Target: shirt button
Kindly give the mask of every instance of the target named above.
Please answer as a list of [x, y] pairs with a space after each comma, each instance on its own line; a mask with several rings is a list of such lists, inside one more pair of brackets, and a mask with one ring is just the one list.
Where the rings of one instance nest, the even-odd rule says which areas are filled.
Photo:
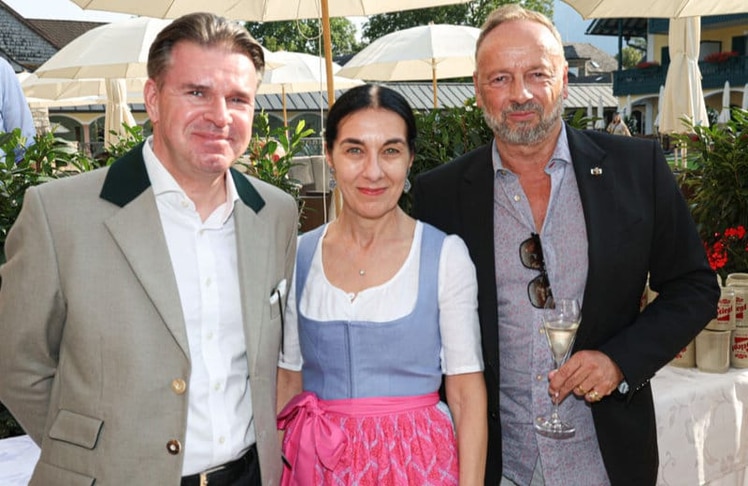
[[216, 382], [213, 387], [215, 391], [219, 391], [221, 388], [221, 384], [218, 382]]
[[542, 327], [539, 328], [539, 333], [541, 334], [545, 334], [545, 329]]
[[208, 287], [210, 287], [212, 283], [212, 279], [209, 277], [210, 278], [206, 278], [205, 282], [205, 286]]
[[183, 395], [186, 390], [186, 384], [185, 380], [181, 379], [174, 379], [171, 384], [171, 388], [173, 392], [179, 395]]
[[538, 381], [542, 381], [543, 377], [543, 376], [539, 374], [536, 376], [536, 380]]
[[189, 203], [185, 200], [183, 198], [180, 203], [183, 208], [185, 208], [189, 207]]
[[219, 444], [224, 444], [226, 441], [225, 437], [223, 436], [221, 436], [218, 440]]
[[168, 452], [172, 455], [176, 455], [180, 453], [181, 451], [182, 446], [179, 440], [174, 439], [167, 441], [166, 447]]
[[515, 195], [513, 198], [515, 202], [519, 202], [521, 199], [522, 198], [518, 195]]
[[206, 335], [206, 339], [210, 341], [211, 340], [213, 339], [214, 335], [212, 331], [208, 331]]

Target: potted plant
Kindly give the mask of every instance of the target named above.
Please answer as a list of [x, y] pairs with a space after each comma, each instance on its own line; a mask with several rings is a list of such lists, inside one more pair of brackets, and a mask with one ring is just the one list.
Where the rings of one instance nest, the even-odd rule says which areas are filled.
[[723, 125], [701, 126], [688, 125], [692, 134], [675, 136], [679, 141], [698, 154], [693, 162], [694, 168], [685, 170], [679, 177], [690, 195], [688, 199], [692, 215], [709, 254], [712, 266], [723, 277], [734, 271], [748, 271], [748, 260], [745, 254], [745, 232], [739, 228], [748, 228], [748, 141], [748, 112], [733, 108], [731, 121]]

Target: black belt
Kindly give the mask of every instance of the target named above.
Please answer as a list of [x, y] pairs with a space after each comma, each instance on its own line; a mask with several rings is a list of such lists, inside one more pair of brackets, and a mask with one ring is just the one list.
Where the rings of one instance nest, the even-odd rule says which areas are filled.
[[257, 460], [257, 451], [256, 444], [253, 444], [242, 457], [233, 461], [224, 464], [201, 473], [182, 477], [181, 482], [181, 486], [215, 486], [228, 485], [232, 484], [254, 464]]

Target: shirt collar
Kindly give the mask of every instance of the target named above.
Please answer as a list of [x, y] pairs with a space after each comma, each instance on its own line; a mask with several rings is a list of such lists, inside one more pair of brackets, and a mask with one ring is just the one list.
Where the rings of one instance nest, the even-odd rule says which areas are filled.
[[[174, 178], [164, 166], [153, 151], [153, 135], [148, 137], [143, 145], [143, 157], [148, 175], [154, 194], [157, 199], [164, 195], [171, 193], [175, 193], [189, 200], [189, 198], [185, 192]], [[227, 204], [222, 205], [225, 209], [220, 221], [225, 222], [232, 213], [236, 201], [239, 197], [234, 181], [229, 171], [224, 174], [227, 194]]]
[[[554, 168], [558, 162], [566, 165], [572, 163], [570, 149], [566, 132], [566, 124], [562, 122], [562, 127], [557, 140], [554, 150], [548, 163], [546, 166], [546, 170], [550, 170]], [[497, 147], [495, 138], [494, 138], [491, 145], [492, 161], [494, 172], [505, 171]]]

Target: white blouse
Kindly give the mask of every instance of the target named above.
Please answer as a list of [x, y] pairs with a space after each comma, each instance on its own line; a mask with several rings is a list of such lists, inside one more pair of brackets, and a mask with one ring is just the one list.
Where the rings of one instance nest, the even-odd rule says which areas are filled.
[[[392, 278], [381, 285], [364, 289], [354, 296], [334, 286], [327, 280], [322, 264], [321, 244], [317, 244], [300, 305], [302, 313], [312, 319], [320, 321], [339, 320], [354, 320], [376, 322], [388, 322], [405, 316], [414, 310], [418, 293], [418, 281], [423, 223], [417, 222], [411, 249], [404, 264]], [[477, 286], [475, 270], [464, 241], [455, 235], [448, 235], [444, 241], [439, 261], [438, 282], [438, 293], [442, 347], [441, 355], [442, 371], [449, 375], [482, 371], [483, 367], [477, 306]], [[296, 281], [294, 275], [285, 312], [284, 342], [279, 364], [282, 368], [295, 371], [301, 370], [302, 360], [299, 342], [296, 300]]]

